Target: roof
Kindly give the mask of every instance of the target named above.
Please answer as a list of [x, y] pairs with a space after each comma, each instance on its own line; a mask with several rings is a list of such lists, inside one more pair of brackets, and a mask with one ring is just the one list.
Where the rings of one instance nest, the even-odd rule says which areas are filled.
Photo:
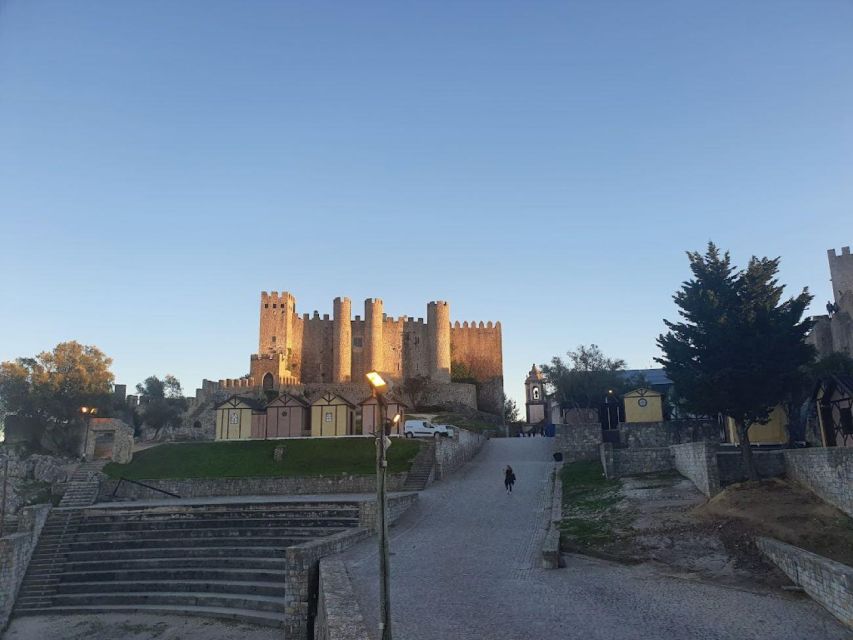
[[668, 386], [673, 384], [666, 374], [664, 368], [654, 368], [652, 369], [640, 369], [622, 370], [618, 372], [623, 378], [633, 378], [638, 376], [642, 376], [650, 386]]
[[[313, 399], [310, 404], [313, 406], [317, 404], [336, 405], [344, 404], [351, 408], [355, 409], [355, 404], [341, 394], [326, 391], [319, 396]], [[336, 400], [342, 401], [337, 403]]]
[[307, 408], [310, 404], [305, 400], [299, 397], [284, 392], [267, 403], [265, 407], [276, 406], [282, 406], [296, 404]]
[[812, 399], [816, 400], [821, 389], [824, 389], [826, 393], [832, 394], [837, 388], [844, 395], [853, 397], [853, 375], [831, 375], [818, 380], [814, 388]]
[[541, 371], [535, 363], [534, 363], [527, 377], [525, 382], [534, 382], [544, 380], [544, 377]]
[[631, 397], [656, 396], [661, 396], [662, 394], [656, 390], [645, 387], [640, 387], [625, 393], [623, 397]]
[[254, 398], [236, 395], [232, 395], [223, 401], [215, 405], [214, 409], [219, 409], [224, 407], [227, 405], [233, 407], [237, 406], [237, 404], [244, 404], [246, 407], [256, 411], [264, 411], [264, 404], [260, 401]]

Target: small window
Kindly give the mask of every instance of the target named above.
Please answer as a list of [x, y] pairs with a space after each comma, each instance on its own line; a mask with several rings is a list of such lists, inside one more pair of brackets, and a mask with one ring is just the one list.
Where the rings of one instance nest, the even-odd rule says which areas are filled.
[[202, 425], [201, 421], [197, 420], [195, 422], [194, 420], [193, 426], [194, 428], [199, 429], [203, 426]]
[[277, 304], [275, 303], [273, 303], [273, 307], [274, 309], [277, 308]]
[[540, 391], [538, 387], [534, 387], [532, 391], [532, 394], [533, 400], [539, 400], [540, 398]]
[[265, 303], [264, 306], [264, 308], [269, 308], [269, 304], [267, 303]]
[[359, 337], [354, 337], [353, 340], [353, 346], [359, 348], [363, 347], [363, 338]]
[[271, 336], [271, 341], [274, 345], [276, 342], [276, 336]]

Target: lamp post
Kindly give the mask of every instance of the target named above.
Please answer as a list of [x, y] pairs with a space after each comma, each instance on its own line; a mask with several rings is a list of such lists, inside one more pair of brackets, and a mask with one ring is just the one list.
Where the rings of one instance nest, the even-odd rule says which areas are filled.
[[82, 454], [83, 461], [87, 460], [88, 446], [88, 439], [90, 423], [90, 418], [97, 413], [97, 407], [92, 407], [82, 406], [80, 411], [84, 418], [85, 425], [84, 442], [84, 446]]
[[365, 375], [372, 388], [373, 394], [377, 401], [378, 419], [374, 421], [378, 426], [375, 433], [377, 452], [377, 526], [379, 541], [380, 605], [379, 640], [392, 640], [389, 583], [389, 559], [388, 528], [386, 506], [386, 474], [387, 470], [386, 447], [386, 405], [384, 399], [384, 394], [388, 389], [388, 385], [377, 371], [371, 371]]

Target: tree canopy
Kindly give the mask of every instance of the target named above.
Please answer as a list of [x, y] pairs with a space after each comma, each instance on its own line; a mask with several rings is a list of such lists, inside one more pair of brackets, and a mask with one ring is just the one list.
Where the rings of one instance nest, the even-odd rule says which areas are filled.
[[814, 360], [814, 349], [804, 341], [812, 322], [802, 317], [812, 298], [805, 288], [799, 295], [783, 300], [783, 287], [776, 278], [781, 260], [752, 257], [745, 269], [734, 267], [728, 252], [722, 253], [713, 243], [709, 243], [706, 253], [688, 252], [692, 276], [673, 297], [682, 319], [678, 322], [664, 321], [669, 331], [656, 340], [664, 356], [655, 359], [663, 366], [690, 411], [705, 415], [724, 414], [737, 422], [745, 461], [751, 478], [757, 477], [749, 450], [748, 429], [753, 424], [766, 422], [774, 408], [784, 402], [802, 383], [802, 368]]
[[161, 379], [156, 376], [149, 376], [143, 383], [137, 384], [136, 389], [140, 397], [140, 412], [143, 423], [155, 429], [155, 440], [164, 428], [181, 426], [182, 417], [187, 407], [187, 401], [183, 396], [181, 384], [174, 376], [167, 374]]
[[113, 361], [97, 348], [71, 341], [58, 344], [52, 351], [46, 351], [29, 358], [21, 358], [0, 363], [0, 396], [6, 411], [27, 419], [40, 430], [39, 439], [46, 439], [44, 445], [64, 453], [73, 453], [78, 430], [72, 427], [81, 425], [81, 407], [85, 406], [108, 410], [111, 403], [111, 386], [114, 378], [109, 368]]
[[573, 351], [567, 352], [568, 362], [559, 357], [554, 357], [550, 364], [542, 364], [541, 368], [547, 382], [562, 408], [598, 408], [611, 391], [614, 395], [625, 391], [633, 383], [624, 376], [625, 360], [608, 358], [596, 344], [580, 345]]

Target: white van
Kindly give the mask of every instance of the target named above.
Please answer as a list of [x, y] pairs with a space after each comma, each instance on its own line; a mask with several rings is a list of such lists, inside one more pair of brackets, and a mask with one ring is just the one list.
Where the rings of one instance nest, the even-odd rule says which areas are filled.
[[435, 425], [426, 420], [417, 419], [405, 420], [404, 429], [404, 435], [409, 438], [416, 437], [452, 437], [452, 429], [444, 425]]

